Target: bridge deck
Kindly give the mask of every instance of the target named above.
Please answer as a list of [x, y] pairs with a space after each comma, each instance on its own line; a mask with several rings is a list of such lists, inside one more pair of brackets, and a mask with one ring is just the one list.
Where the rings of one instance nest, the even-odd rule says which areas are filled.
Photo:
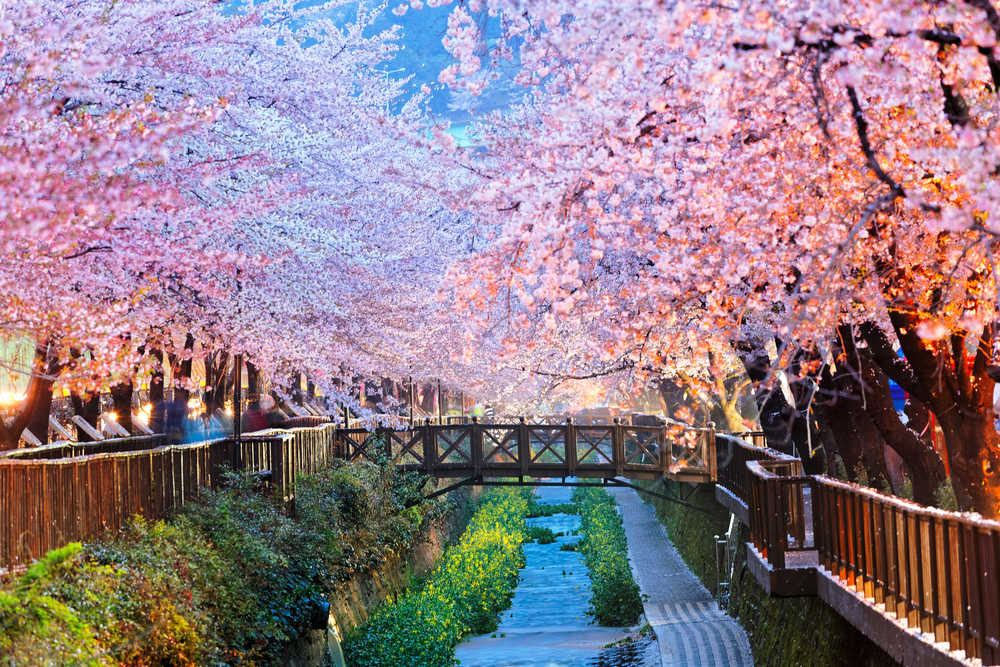
[[679, 481], [710, 482], [716, 479], [714, 429], [697, 430], [668, 426], [635, 426], [618, 423], [599, 425], [510, 423], [502, 424], [472, 422], [467, 424], [423, 425], [400, 429], [379, 428], [372, 431], [360, 428], [337, 430], [338, 444], [345, 458], [352, 460], [391, 460], [405, 470], [422, 472], [433, 476], [458, 478], [565, 477], [656, 479], [665, 477]]

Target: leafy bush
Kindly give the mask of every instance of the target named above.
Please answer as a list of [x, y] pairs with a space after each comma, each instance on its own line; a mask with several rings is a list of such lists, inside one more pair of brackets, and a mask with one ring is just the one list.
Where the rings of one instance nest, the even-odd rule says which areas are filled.
[[355, 667], [449, 667], [454, 664], [454, 648], [464, 634], [489, 632], [497, 628], [497, 614], [510, 604], [523, 560], [521, 545], [525, 537], [524, 518], [528, 505], [528, 492], [508, 489], [488, 493], [457, 544], [447, 550], [441, 561], [421, 587], [412, 589], [397, 600], [388, 602], [373, 615], [370, 621], [344, 643], [346, 662]]
[[336, 582], [381, 565], [385, 558], [409, 546], [424, 523], [450, 508], [450, 501], [437, 501], [404, 510], [419, 494], [419, 480], [398, 474], [393, 466], [353, 465], [340, 467], [298, 480], [294, 519], [281, 504], [266, 496], [253, 476], [230, 475], [223, 490], [208, 492], [170, 521], [150, 523], [136, 517], [119, 535], [85, 546], [74, 544], [49, 553], [0, 593], [0, 665], [115, 665], [274, 664], [286, 642], [300, 634], [316, 600], [325, 599]]
[[581, 538], [578, 547], [587, 565], [592, 583], [592, 611], [598, 622], [606, 626], [625, 626], [635, 624], [643, 611], [638, 587], [633, 578], [627, 555], [627, 545], [624, 529], [613, 500], [603, 489], [591, 488], [576, 488], [572, 497], [578, 504], [581, 517]]
[[537, 502], [537, 498], [532, 497], [529, 502], [529, 507], [527, 515], [528, 518], [545, 517], [557, 514], [577, 514], [579, 510], [576, 504], [572, 502], [568, 503], [546, 504]]
[[537, 526], [529, 526], [527, 534], [527, 541], [533, 541], [539, 544], [551, 544], [555, 542], [557, 535], [549, 528]]
[[52, 551], [28, 569], [9, 590], [0, 592], [0, 665], [79, 663], [87, 665], [100, 665], [106, 662], [95, 658], [99, 646], [90, 626], [81, 618], [79, 613], [62, 601], [48, 589], [50, 583], [60, 580], [79, 566], [82, 547], [78, 542]]

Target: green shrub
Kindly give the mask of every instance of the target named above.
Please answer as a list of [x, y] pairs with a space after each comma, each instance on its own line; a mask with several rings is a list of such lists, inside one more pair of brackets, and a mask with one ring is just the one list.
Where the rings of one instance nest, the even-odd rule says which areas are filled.
[[504, 489], [487, 494], [457, 544], [447, 550], [440, 563], [420, 587], [412, 589], [395, 601], [389, 601], [373, 614], [369, 622], [343, 644], [347, 661], [353, 667], [451, 667], [454, 663], [454, 648], [465, 633], [488, 633], [497, 627], [497, 614], [509, 606], [523, 562], [521, 544], [525, 538], [524, 516], [527, 510], [527, 491]]
[[535, 526], [530, 526], [527, 530], [527, 541], [533, 541], [539, 544], [553, 544], [556, 540], [556, 535], [550, 528]]
[[634, 581], [628, 559], [625, 532], [613, 500], [603, 489], [582, 487], [574, 490], [573, 498], [578, 504], [581, 517], [581, 539], [577, 549], [583, 554], [592, 582], [592, 611], [599, 624], [609, 626], [627, 626], [637, 622], [643, 610], [638, 586]]
[[529, 506], [527, 518], [545, 517], [557, 514], [577, 514], [579, 510], [577, 505], [571, 502], [567, 503], [550, 504], [538, 503], [536, 498], [533, 495], [529, 502]]
[[934, 493], [935, 502], [934, 503], [935, 507], [950, 511], [959, 511], [959, 506], [956, 494], [950, 478], [944, 480]]
[[393, 466], [361, 464], [335, 468], [298, 480], [294, 519], [281, 504], [265, 495], [253, 475], [229, 475], [224, 489], [206, 493], [168, 522], [131, 521], [119, 534], [85, 546], [75, 544], [51, 552], [0, 592], [0, 665], [148, 665], [275, 664], [286, 642], [299, 635], [315, 602], [326, 597], [336, 582], [381, 565], [387, 557], [411, 545], [420, 528], [449, 509], [452, 503], [444, 499], [403, 509], [419, 497], [420, 478], [398, 474]]
[[82, 546], [77, 542], [48, 553], [17, 579], [9, 590], [0, 591], [0, 664], [9, 665], [29, 664], [50, 665], [73, 663], [88, 665], [108, 664], [98, 657], [99, 645], [90, 627], [73, 608], [67, 605], [49, 590], [52, 583], [73, 574], [82, 564]]

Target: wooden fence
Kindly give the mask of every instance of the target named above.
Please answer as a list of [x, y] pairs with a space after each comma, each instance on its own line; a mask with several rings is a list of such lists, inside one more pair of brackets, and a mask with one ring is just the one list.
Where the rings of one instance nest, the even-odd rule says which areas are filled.
[[717, 434], [716, 439], [717, 455], [717, 483], [729, 490], [746, 505], [750, 497], [751, 474], [747, 466], [748, 462], [770, 459], [778, 459], [783, 456], [780, 452], [764, 447], [762, 443], [758, 445], [752, 444], [737, 436], [726, 434]]
[[784, 569], [790, 552], [806, 552], [815, 549], [812, 538], [812, 532], [806, 522], [806, 510], [812, 478], [802, 475], [801, 461], [789, 457], [777, 459], [766, 459], [747, 462], [746, 466], [750, 473], [750, 489], [749, 512], [751, 536], [755, 547], [769, 561], [773, 568]]
[[[813, 566], [822, 568], [843, 588], [868, 601], [867, 606], [936, 642], [986, 665], [1000, 664], [1000, 522], [984, 519], [979, 516], [930, 508], [870, 489], [820, 475], [804, 476], [799, 460], [745, 443], [733, 449], [732, 466], [720, 466], [718, 482], [748, 505], [751, 544], [767, 562], [771, 573], [787, 568], [809, 568], [810, 559], [798, 557], [812, 554]], [[917, 635], [904, 632], [887, 638], [884, 624], [879, 631], [867, 622], [860, 626], [888, 651], [903, 639], [913, 640]], [[728, 444], [719, 437], [720, 457]]]
[[936, 642], [947, 642], [952, 650], [964, 650], [968, 657], [980, 659], [987, 665], [1000, 664], [1000, 523], [968, 515], [932, 509], [826, 477], [815, 477], [816, 544], [822, 566], [849, 588], [881, 605], [911, 627], [934, 635]]
[[110, 441], [66, 446], [75, 455], [52, 459], [53, 449], [28, 450], [0, 458], [0, 567], [16, 568], [67, 542], [93, 538], [103, 533], [120, 529], [134, 513], [153, 519], [163, 517], [196, 497], [201, 489], [219, 487], [225, 468], [257, 472], [268, 471], [276, 494], [285, 499], [293, 497], [295, 477], [330, 465], [336, 453], [333, 425], [246, 434], [237, 448], [231, 437], [182, 445], [153, 446], [157, 441], [144, 438], [131, 439], [132, 451], [115, 451], [130, 444]]

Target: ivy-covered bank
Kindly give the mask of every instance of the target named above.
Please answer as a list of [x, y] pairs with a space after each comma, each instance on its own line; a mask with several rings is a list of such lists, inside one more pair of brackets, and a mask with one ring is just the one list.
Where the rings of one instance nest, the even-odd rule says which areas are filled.
[[454, 501], [444, 499], [404, 509], [419, 493], [416, 478], [397, 474], [393, 466], [344, 465], [300, 480], [297, 486], [294, 518], [259, 488], [253, 478], [233, 475], [225, 489], [208, 493], [167, 522], [148, 523], [137, 517], [124, 532], [99, 543], [70, 545], [50, 553], [24, 573], [0, 586], [0, 665], [130, 665], [277, 664], [289, 661], [284, 653], [339, 586], [369, 572], [378, 571], [387, 561], [410, 551], [426, 527], [454, 511]]
[[[730, 598], [729, 613], [736, 617], [746, 630], [753, 652], [755, 664], [765, 666], [808, 665], [812, 667], [882, 667], [896, 664], [888, 655], [816, 597], [792, 598], [769, 597], [760, 587], [746, 566], [747, 529], [741, 526], [740, 546], [737, 555], [737, 566]], [[713, 485], [701, 485], [689, 501], [706, 510], [708, 514], [691, 510], [675, 503], [649, 496], [643, 498], [653, 504], [672, 541], [690, 568], [711, 592], [716, 589], [716, 570], [714, 536], [723, 534], [728, 528], [728, 511], [716, 502]], [[666, 482], [666, 493], [681, 496], [678, 483]], [[644, 487], [664, 491], [663, 482], [642, 482]]]
[[454, 664], [454, 648], [467, 633], [487, 633], [497, 628], [497, 614], [509, 606], [524, 559], [521, 545], [526, 536], [525, 521], [531, 491], [524, 489], [499, 489], [486, 494], [458, 543], [446, 551], [441, 561], [428, 578], [397, 599], [382, 606], [362, 628], [344, 643], [345, 656], [350, 667], [449, 667]]

